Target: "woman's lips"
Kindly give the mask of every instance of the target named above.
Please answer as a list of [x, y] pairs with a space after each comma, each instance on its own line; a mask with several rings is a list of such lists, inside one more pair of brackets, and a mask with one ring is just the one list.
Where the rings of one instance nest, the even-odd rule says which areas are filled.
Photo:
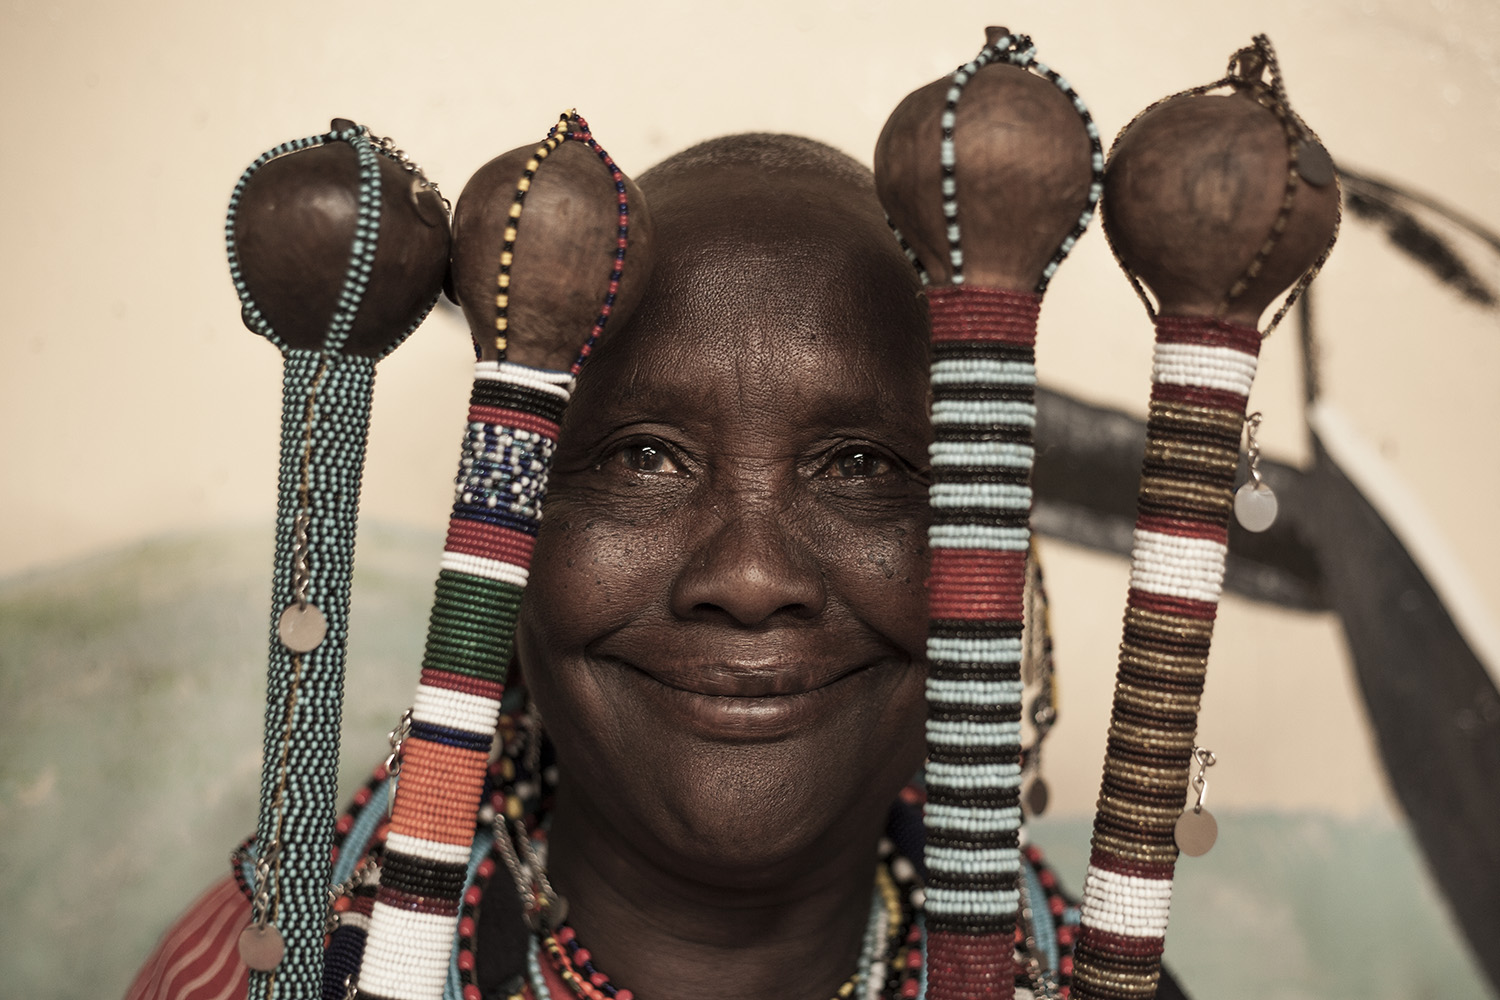
[[755, 742], [779, 740], [812, 726], [851, 692], [848, 687], [870, 672], [867, 664], [810, 667], [801, 665], [789, 666], [716, 664], [684, 669], [639, 666], [621, 662], [625, 679], [664, 714], [681, 720], [690, 731], [705, 739], [718, 742]]

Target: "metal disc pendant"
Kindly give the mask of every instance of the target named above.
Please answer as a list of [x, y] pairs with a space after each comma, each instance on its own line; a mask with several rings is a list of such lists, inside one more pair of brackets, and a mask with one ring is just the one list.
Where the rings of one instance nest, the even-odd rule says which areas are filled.
[[287, 649], [295, 653], [307, 653], [318, 647], [326, 637], [328, 629], [327, 620], [321, 611], [313, 604], [300, 605], [293, 603], [284, 610], [278, 622], [278, 638]]
[[1032, 780], [1023, 793], [1022, 797], [1023, 803], [1028, 814], [1033, 817], [1042, 815], [1048, 807], [1050, 796], [1049, 788], [1044, 780], [1039, 776]]
[[1204, 855], [1213, 847], [1217, 837], [1217, 822], [1206, 808], [1195, 811], [1192, 807], [1184, 810], [1175, 825], [1175, 841], [1180, 851], [1191, 857], [1198, 857]]
[[1315, 187], [1325, 187], [1334, 180], [1336, 173], [1334, 162], [1325, 148], [1315, 140], [1303, 139], [1297, 144], [1297, 172], [1306, 183]]
[[1273, 491], [1262, 483], [1258, 486], [1253, 482], [1247, 482], [1237, 490], [1234, 500], [1234, 510], [1237, 521], [1248, 531], [1258, 533], [1267, 530], [1274, 522], [1278, 514], [1279, 504]]
[[285, 946], [283, 939], [274, 924], [259, 925], [252, 922], [241, 934], [238, 943], [239, 952], [246, 965], [253, 971], [268, 972], [276, 968], [284, 956]]

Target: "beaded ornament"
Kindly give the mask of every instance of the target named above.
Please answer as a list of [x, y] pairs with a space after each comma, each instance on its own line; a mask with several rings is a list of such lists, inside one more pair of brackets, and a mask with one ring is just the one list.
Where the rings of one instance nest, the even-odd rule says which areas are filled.
[[[1225, 297], [1220, 310], [1220, 318], [1257, 275], [1282, 236], [1291, 213], [1301, 177], [1307, 169], [1327, 170], [1331, 181], [1337, 172], [1316, 134], [1292, 108], [1285, 89], [1275, 51], [1266, 34], [1254, 35], [1252, 44], [1231, 56], [1225, 77], [1211, 83], [1189, 88], [1155, 101], [1132, 118], [1116, 137], [1116, 144], [1132, 126], [1158, 108], [1181, 97], [1202, 96], [1226, 88], [1245, 91], [1275, 115], [1285, 134], [1287, 153], [1287, 181], [1277, 216], [1265, 239]], [[1314, 263], [1296, 281], [1261, 334], [1267, 337], [1284, 319], [1325, 264], [1337, 240], [1342, 213], [1337, 213], [1331, 237]], [[1122, 263], [1122, 269], [1153, 320], [1158, 310], [1137, 276]], [[1105, 237], [1118, 262], [1120, 256], [1107, 227]], [[1263, 71], [1271, 77], [1268, 83], [1260, 79]], [[1307, 160], [1319, 161], [1308, 165]]]
[[[1213, 317], [1182, 317], [1157, 313], [1137, 278], [1122, 263], [1155, 322], [1155, 342], [1146, 441], [1125, 617], [1101, 787], [1084, 890], [1074, 996], [1088, 1000], [1119, 1000], [1156, 995], [1177, 855], [1176, 834], [1193, 757], [1199, 709], [1227, 555], [1228, 529], [1246, 409], [1263, 336], [1256, 328]], [[1200, 95], [1227, 83], [1248, 87], [1256, 100], [1275, 114], [1287, 136], [1288, 184], [1274, 227], [1242, 275], [1228, 289], [1219, 316], [1259, 271], [1286, 226], [1298, 182], [1299, 145], [1312, 135], [1288, 107], [1268, 40], [1257, 35], [1253, 46], [1232, 57], [1230, 78], [1174, 96]], [[1234, 72], [1237, 64], [1270, 67], [1274, 85], [1252, 84]], [[1296, 280], [1291, 298], [1305, 288], [1332, 248], [1332, 238], [1311, 267]], [[1285, 314], [1290, 298], [1272, 320], [1271, 327]]]
[[[471, 823], [472, 843], [463, 879], [461, 917], [449, 951], [444, 1000], [483, 1000], [478, 978], [477, 937], [483, 911], [495, 899], [509, 904], [508, 894], [493, 894], [492, 884], [508, 867], [499, 837], [511, 835], [505, 824], [544, 844], [547, 817], [557, 778], [544, 753], [528, 764], [524, 721], [509, 711], [500, 717], [503, 752], [489, 767], [481, 805]], [[832, 995], [837, 1000], [919, 1000], [926, 995], [920, 849], [910, 858], [900, 830], [920, 827], [921, 788], [907, 787], [891, 813], [890, 839], [882, 842], [870, 917], [855, 974]], [[327, 1000], [341, 1000], [358, 969], [366, 941], [380, 867], [374, 863], [388, 852], [389, 827], [385, 812], [391, 777], [382, 765], [336, 823], [333, 876], [337, 885], [329, 923], [327, 962], [322, 995]], [[1072, 974], [1078, 915], [1077, 905], [1062, 894], [1058, 881], [1035, 846], [1022, 851], [1021, 880], [1025, 932], [1017, 936], [1028, 960], [1016, 969], [1016, 986], [1038, 995], [1067, 995]], [[567, 998], [634, 1000], [633, 992], [610, 981], [565, 922], [554, 931], [531, 935], [524, 961], [509, 963], [524, 970], [503, 995], [515, 1000], [563, 1000]], [[241, 855], [235, 869], [243, 893], [251, 896], [252, 862]]]
[[[520, 601], [526, 583], [558, 427], [577, 373], [611, 314], [628, 242], [628, 204], [622, 175], [579, 117], [569, 113], [556, 125], [527, 166], [505, 236], [509, 255], [526, 187], [549, 151], [564, 141], [583, 141], [612, 173], [620, 206], [618, 237], [608, 294], [570, 372], [543, 371], [502, 360], [477, 362], [450, 521], [409, 730], [395, 757], [399, 780], [363, 962], [356, 978], [359, 996], [392, 1000], [435, 1000], [443, 995], [473, 842], [473, 825], [495, 736]], [[496, 310], [503, 310], [510, 283], [502, 279]], [[497, 321], [497, 337], [505, 332], [503, 311]], [[509, 257], [503, 257], [501, 277], [508, 278]]]
[[[941, 117], [942, 206], [953, 274], [952, 286], [927, 289], [932, 325], [932, 466], [929, 595], [926, 847], [927, 991], [934, 1000], [1012, 997], [1020, 891], [1022, 643], [1036, 409], [1035, 339], [1042, 292], [1092, 217], [1102, 186], [1103, 157], [1096, 128], [1083, 102], [1062, 77], [1035, 58], [1035, 48], [1025, 36], [1004, 35], [954, 74]], [[959, 168], [953, 136], [964, 86], [982, 67], [999, 59], [1045, 77], [1067, 96], [1082, 119], [1090, 142], [1092, 179], [1084, 209], [1047, 264], [1032, 293], [964, 286], [956, 175]]]
[[[328, 850], [334, 816], [347, 617], [357, 512], [376, 360], [342, 353], [364, 296], [375, 261], [382, 207], [379, 155], [386, 152], [362, 126], [353, 125], [280, 145], [259, 156], [241, 176], [230, 198], [224, 234], [230, 269], [247, 325], [281, 349], [284, 357], [282, 425], [276, 556], [272, 599], [264, 753], [258, 833], [253, 850], [255, 881], [251, 923], [241, 940], [241, 953], [251, 967], [250, 995], [259, 999], [285, 993], [305, 997], [317, 992], [323, 964], [323, 934], [329, 881]], [[359, 189], [357, 219], [343, 286], [320, 348], [293, 348], [272, 328], [246, 283], [237, 246], [236, 219], [249, 182], [259, 169], [275, 158], [332, 142], [347, 142], [357, 154]], [[436, 291], [414, 320], [378, 357], [388, 354], [412, 332], [436, 301]]]

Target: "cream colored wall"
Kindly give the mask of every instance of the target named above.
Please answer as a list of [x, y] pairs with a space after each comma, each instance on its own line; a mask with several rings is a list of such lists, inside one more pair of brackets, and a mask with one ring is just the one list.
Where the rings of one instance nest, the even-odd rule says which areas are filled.
[[[326, 128], [330, 116], [350, 116], [399, 141], [452, 196], [490, 155], [539, 137], [563, 108], [576, 105], [628, 171], [712, 134], [752, 129], [805, 132], [867, 159], [884, 117], [905, 93], [973, 56], [988, 21], [1027, 31], [1090, 103], [1107, 137], [1155, 97], [1219, 76], [1229, 53], [1262, 30], [1276, 42], [1294, 103], [1340, 160], [1441, 197], [1500, 228], [1500, 7], [1489, 0], [1338, 0], [954, 3], [837, 2], [500, 4], [496, 3], [32, 3], [11, 0], [0, 14], [0, 73], [4, 73], [0, 170], [0, 307], [9, 327], [0, 342], [1, 574], [18, 573], [149, 535], [268, 520], [274, 503], [279, 355], [242, 329], [223, 258], [221, 227], [226, 197], [240, 170], [265, 147]], [[1500, 335], [1494, 315], [1462, 305], [1352, 222], [1319, 287], [1327, 389], [1415, 491], [1453, 546], [1481, 609], [1500, 609], [1500, 530], [1497, 526]], [[1386, 808], [1334, 622], [1225, 601], [1201, 732], [1223, 762], [1213, 773], [1216, 805], [1325, 808], [1352, 816]], [[465, 333], [451, 314], [437, 317], [381, 367], [364, 498], [366, 519], [440, 528], [469, 372]], [[1064, 720], [1047, 763], [1063, 812], [1085, 812], [1095, 793], [1126, 576], [1124, 562], [1056, 545], [1048, 550], [1064, 686]], [[1150, 326], [1094, 231], [1054, 282], [1043, 317], [1039, 364], [1047, 383], [1141, 413], [1149, 379]], [[1278, 457], [1305, 459], [1295, 343], [1290, 330], [1269, 342], [1252, 405], [1267, 412], [1264, 441]]]

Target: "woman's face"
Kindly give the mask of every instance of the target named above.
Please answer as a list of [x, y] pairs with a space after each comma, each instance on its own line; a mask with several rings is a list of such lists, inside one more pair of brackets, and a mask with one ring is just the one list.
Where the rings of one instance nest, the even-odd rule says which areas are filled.
[[788, 184], [722, 168], [702, 180], [679, 180], [651, 196], [659, 254], [646, 300], [626, 328], [606, 334], [586, 368], [563, 426], [519, 632], [520, 663], [559, 752], [562, 782], [558, 812], [599, 825], [682, 873], [732, 880], [803, 866], [848, 850], [851, 836], [868, 837], [921, 759], [925, 629], [927, 389], [926, 331], [909, 268], [885, 230], [872, 196], [827, 183]]

